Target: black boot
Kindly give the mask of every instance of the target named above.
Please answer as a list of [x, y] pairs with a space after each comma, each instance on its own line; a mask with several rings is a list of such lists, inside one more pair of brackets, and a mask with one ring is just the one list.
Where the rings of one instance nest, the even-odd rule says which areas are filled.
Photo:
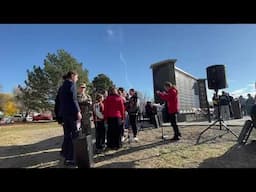
[[178, 136], [174, 136], [171, 140], [170, 138], [171, 141], [175, 141], [179, 140], [179, 137]]

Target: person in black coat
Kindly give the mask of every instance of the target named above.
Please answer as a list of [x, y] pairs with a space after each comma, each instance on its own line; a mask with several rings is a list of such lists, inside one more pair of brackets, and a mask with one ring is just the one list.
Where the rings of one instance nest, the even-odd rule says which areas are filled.
[[78, 137], [77, 126], [77, 121], [81, 121], [82, 117], [80, 108], [77, 99], [77, 94], [76, 83], [78, 79], [78, 74], [75, 72], [71, 71], [67, 73], [67, 78], [64, 82], [60, 91], [59, 100], [60, 98], [60, 116], [62, 117], [64, 129], [64, 152], [63, 156], [65, 157], [65, 165], [75, 165], [74, 158], [73, 139], [74, 139]]
[[60, 124], [64, 123], [63, 122], [62, 118], [60, 114], [60, 94], [62, 86], [65, 80], [67, 79], [66, 74], [61, 78], [63, 78], [63, 82], [61, 86], [59, 88], [57, 92], [57, 94], [55, 99], [54, 114], [55, 112], [56, 121]]
[[148, 101], [145, 107], [146, 115], [150, 120], [150, 122], [152, 125], [153, 123], [156, 128], [157, 126], [157, 124], [155, 118], [156, 113], [157, 115], [157, 110], [155, 106], [153, 106], [153, 104], [149, 101]]
[[256, 128], [256, 104], [254, 104], [251, 109], [250, 114], [252, 121], [254, 125], [254, 128]]
[[[63, 133], [64, 131], [63, 120], [60, 114], [60, 95], [61, 89], [63, 84], [59, 87], [55, 100], [54, 112], [55, 114], [56, 120], [59, 124], [63, 126]], [[63, 157], [64, 155], [64, 139], [63, 141], [60, 153]], [[67, 79], [65, 74], [64, 76], [63, 74], [63, 81], [65, 81]]]

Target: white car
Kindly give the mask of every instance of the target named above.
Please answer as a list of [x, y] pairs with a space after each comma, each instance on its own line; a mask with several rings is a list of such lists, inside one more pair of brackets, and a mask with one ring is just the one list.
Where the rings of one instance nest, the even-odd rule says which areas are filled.
[[29, 122], [33, 121], [33, 117], [28, 115], [26, 118], [26, 121]]
[[23, 121], [24, 117], [23, 118], [22, 114], [17, 114], [13, 116], [14, 123], [15, 122], [19, 122]]

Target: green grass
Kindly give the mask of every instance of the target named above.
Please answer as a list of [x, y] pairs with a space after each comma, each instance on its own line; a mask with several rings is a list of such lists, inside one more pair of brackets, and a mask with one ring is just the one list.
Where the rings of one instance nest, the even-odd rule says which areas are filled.
[[51, 132], [57, 132], [61, 131], [62, 127], [55, 122], [30, 122], [28, 123], [16, 124], [1, 126], [0, 129], [0, 146], [12, 145], [16, 145], [16, 144], [20, 145], [37, 140], [39, 138], [50, 137], [55, 134]]
[[29, 130], [27, 129], [33, 130], [49, 128], [49, 127], [56, 128], [60, 126], [57, 122], [27, 122], [29, 123], [24, 123], [16, 124], [6, 125], [0, 126], [0, 134], [6, 131], [24, 131]]

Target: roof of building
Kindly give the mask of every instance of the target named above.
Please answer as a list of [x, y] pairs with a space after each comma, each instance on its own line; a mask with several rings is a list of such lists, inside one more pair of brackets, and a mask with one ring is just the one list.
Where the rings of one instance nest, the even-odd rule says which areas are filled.
[[150, 68], [152, 68], [167, 64], [168, 63], [174, 63], [178, 60], [176, 59], [168, 59], [166, 60], [165, 60], [155, 63], [150, 66]]
[[190, 74], [175, 66], [175, 70], [176, 70], [194, 79], [196, 80], [199, 79], [195, 77]]
[[[158, 67], [162, 65], [165, 65], [169, 63], [173, 63], [175, 64], [177, 60], [178, 59], [166, 59], [168, 60], [164, 60], [150, 65], [150, 67], [151, 69], [155, 67]], [[175, 66], [175, 70], [176, 70], [192, 78], [197, 80], [197, 78], [190, 74]]]

